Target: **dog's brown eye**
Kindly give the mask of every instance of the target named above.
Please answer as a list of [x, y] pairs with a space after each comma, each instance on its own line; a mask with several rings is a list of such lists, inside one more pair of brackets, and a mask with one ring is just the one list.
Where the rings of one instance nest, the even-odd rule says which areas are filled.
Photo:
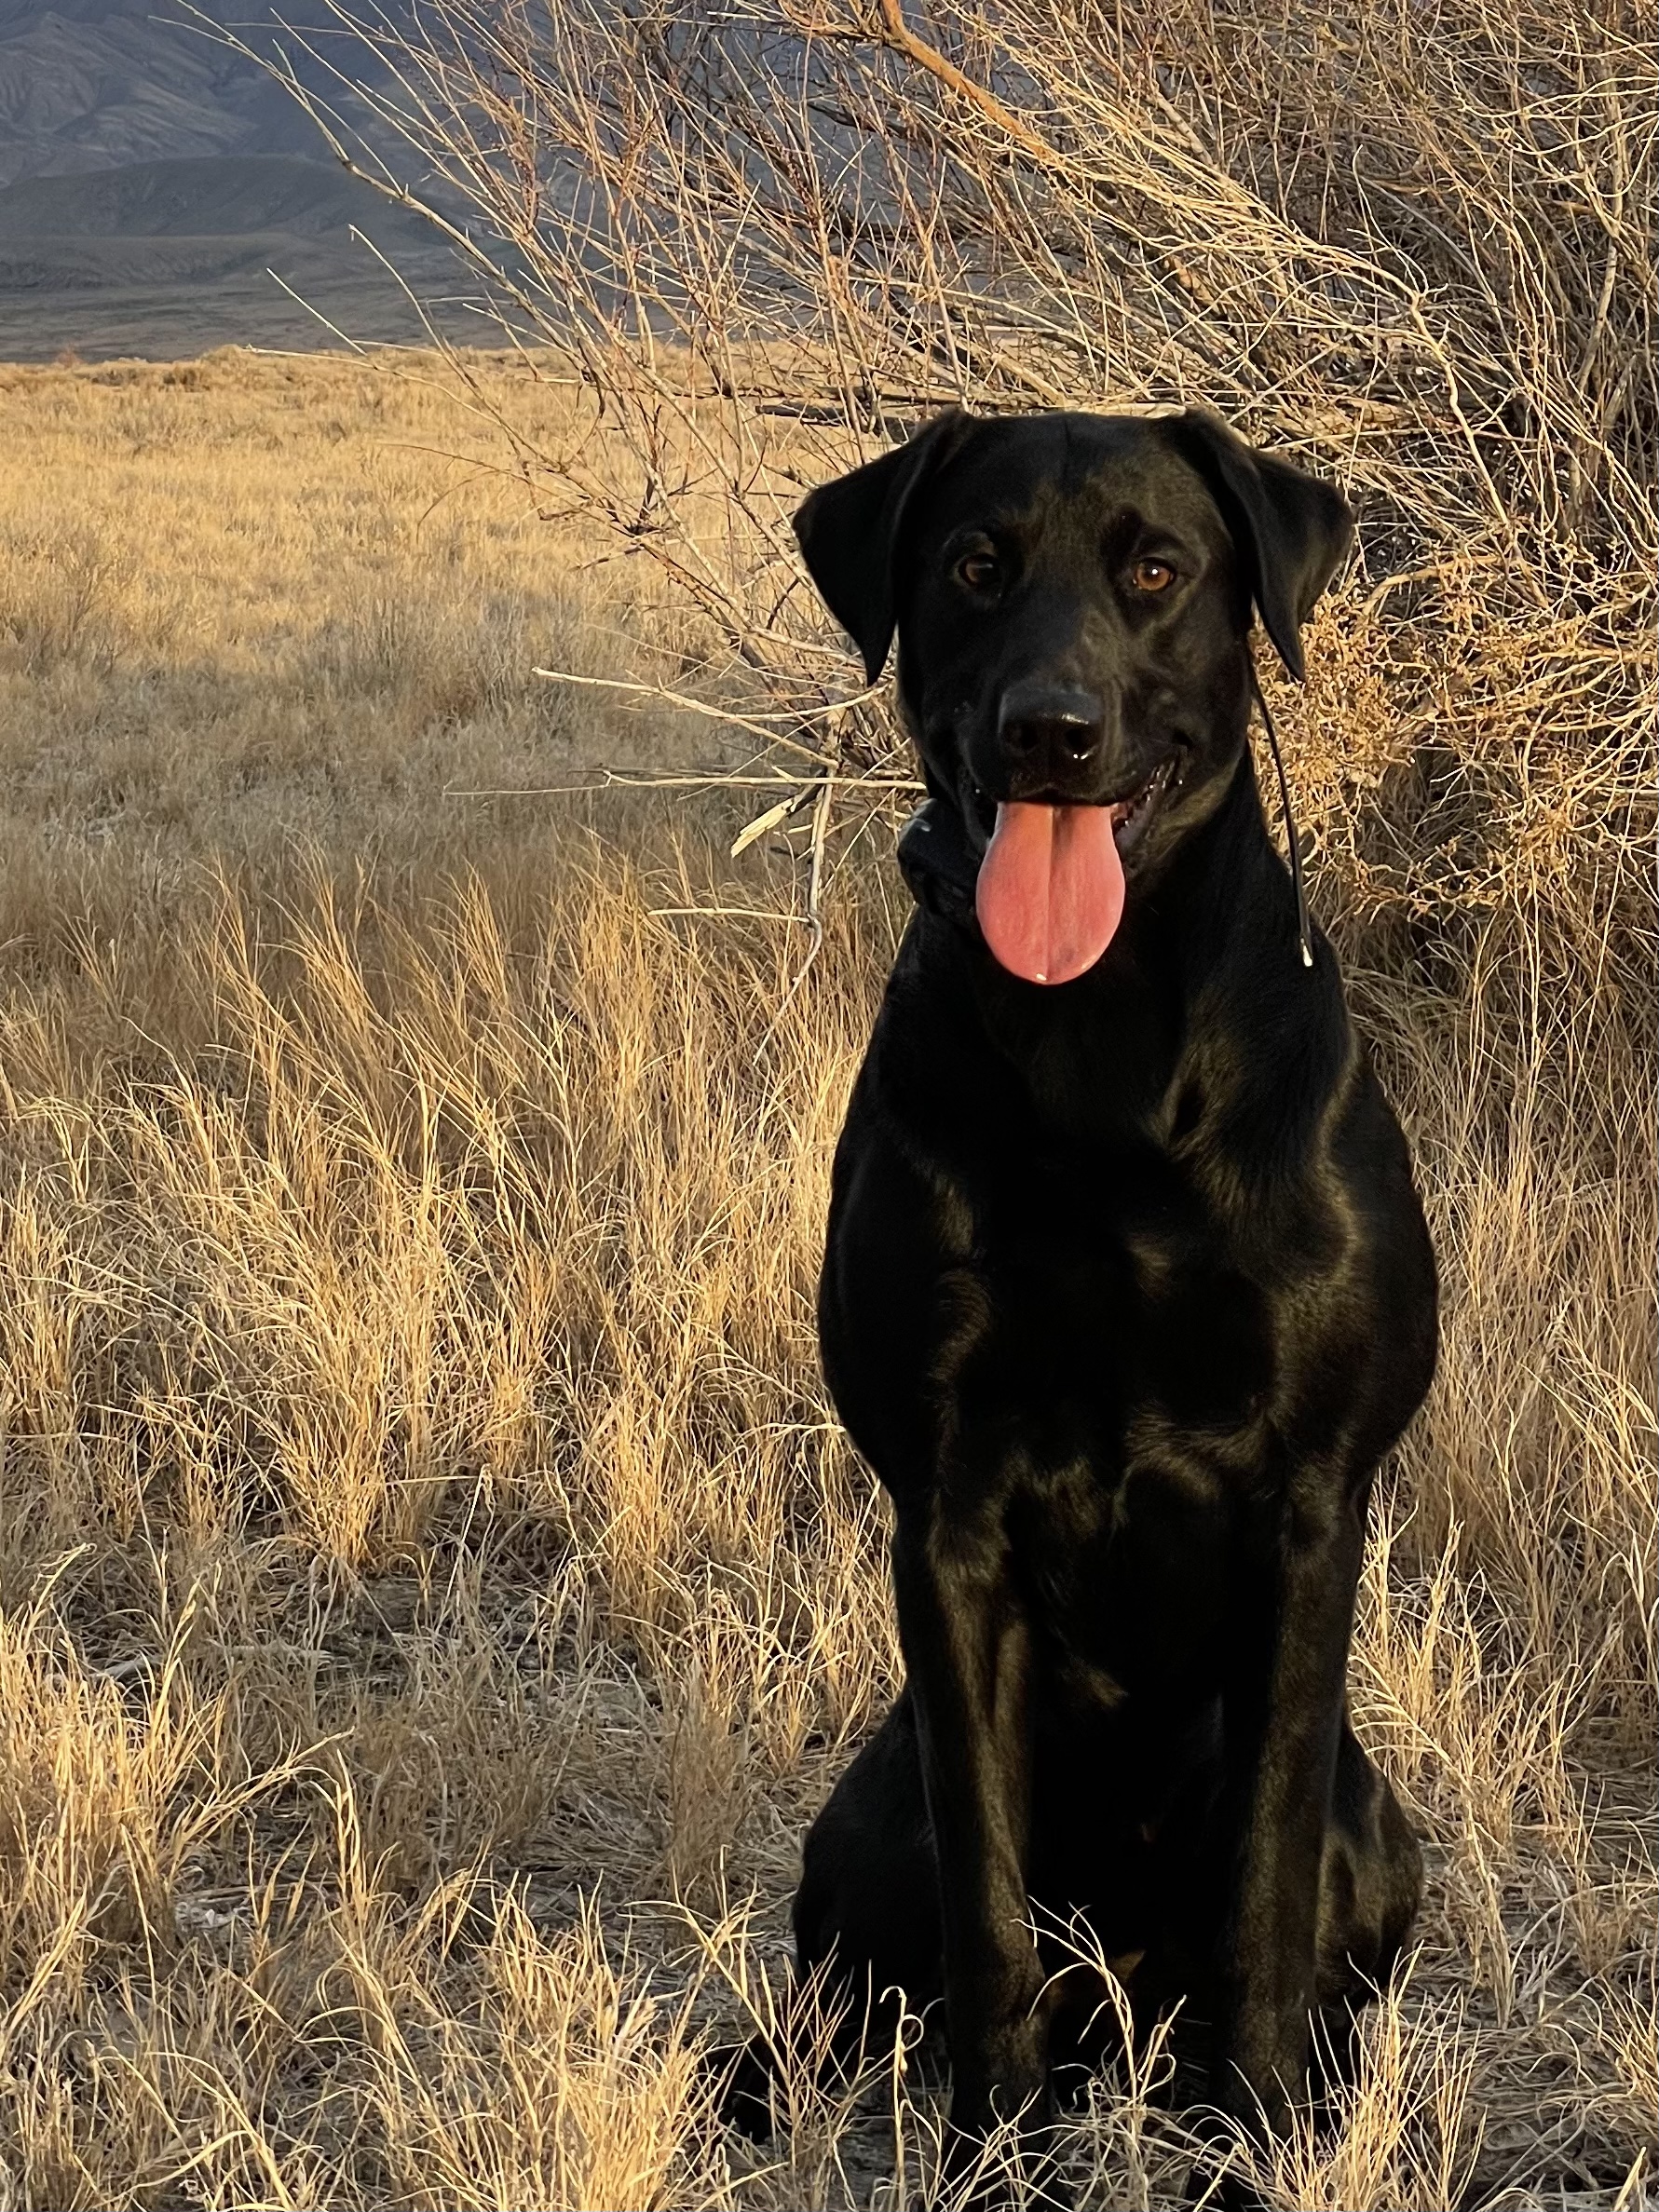
[[967, 554], [957, 563], [956, 574], [959, 581], [975, 590], [986, 590], [994, 588], [999, 577], [999, 565], [994, 552], [980, 550]]
[[1161, 560], [1149, 558], [1137, 562], [1133, 572], [1133, 580], [1136, 589], [1144, 592], [1154, 593], [1166, 590], [1175, 579], [1176, 572], [1169, 563]]

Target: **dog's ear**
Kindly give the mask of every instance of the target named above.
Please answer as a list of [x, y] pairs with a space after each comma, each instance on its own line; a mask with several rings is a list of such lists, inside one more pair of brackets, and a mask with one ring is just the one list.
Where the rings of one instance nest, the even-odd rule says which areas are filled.
[[904, 517], [917, 488], [967, 436], [974, 420], [960, 410], [951, 410], [921, 427], [905, 444], [814, 491], [797, 510], [793, 524], [808, 569], [823, 600], [863, 654], [868, 683], [875, 684], [886, 660], [896, 621], [895, 558]]
[[1260, 618], [1287, 670], [1299, 681], [1306, 673], [1299, 631], [1348, 550], [1354, 530], [1352, 511], [1340, 492], [1298, 468], [1249, 447], [1217, 416], [1199, 408], [1167, 420], [1179, 449], [1205, 479], [1233, 536]]

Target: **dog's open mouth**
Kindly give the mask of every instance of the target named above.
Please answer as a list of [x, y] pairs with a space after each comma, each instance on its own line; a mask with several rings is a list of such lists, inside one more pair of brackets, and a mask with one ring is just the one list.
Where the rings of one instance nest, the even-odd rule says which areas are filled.
[[1170, 782], [1175, 769], [1175, 755], [1171, 754], [1159, 764], [1135, 793], [1108, 807], [1113, 825], [1115, 842], [1120, 854], [1130, 851], [1138, 841]]
[[1169, 755], [1128, 797], [1106, 806], [1006, 802], [998, 805], [994, 834], [979, 868], [975, 909], [987, 943], [1000, 965], [1026, 980], [1049, 985], [1072, 980], [1095, 965], [1108, 945], [1122, 916], [1125, 890], [1122, 856], [1138, 842], [1171, 777], [1175, 759]]

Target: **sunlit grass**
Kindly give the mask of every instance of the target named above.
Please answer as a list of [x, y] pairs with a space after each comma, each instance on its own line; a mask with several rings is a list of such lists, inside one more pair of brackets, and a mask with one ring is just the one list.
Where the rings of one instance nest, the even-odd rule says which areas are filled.
[[[554, 622], [595, 667], [632, 667], [642, 609], [486, 485], [447, 537], [413, 520], [442, 480], [436, 460], [387, 455], [388, 410], [439, 406], [360, 371], [227, 360], [187, 386], [51, 371], [13, 384], [28, 460], [0, 496], [0, 653], [7, 720], [0, 1070], [0, 2202], [32, 2205], [777, 2206], [896, 2203], [894, 2115], [908, 2183], [927, 2169], [935, 2108], [925, 2070], [851, 2096], [793, 2084], [796, 2133], [763, 2157], [715, 2129], [694, 2056], [765, 2002], [802, 1829], [895, 1683], [881, 1504], [832, 1419], [810, 1316], [832, 1144], [904, 909], [885, 858], [854, 859], [832, 885], [823, 949], [801, 987], [793, 878], [762, 847], [731, 870], [712, 821], [632, 801], [588, 834], [566, 801], [462, 802], [456, 787], [558, 784], [579, 761], [652, 734], [576, 718], [518, 673]], [[1643, 1844], [1652, 1743], [1651, 1082], [1617, 903], [1545, 851], [1413, 946], [1367, 887], [1417, 803], [1389, 757], [1364, 618], [1340, 602], [1318, 624], [1313, 689], [1286, 731], [1358, 1005], [1415, 1146], [1446, 1283], [1441, 1378], [1382, 1485], [1353, 1678], [1356, 1722], [1429, 1841], [1430, 1888], [1409, 1979], [1369, 2026], [1367, 2068], [1337, 2134], [1283, 2145], [1262, 2180], [1285, 2206], [1635, 2205], [1652, 2134], [1652, 1866]], [[1107, 2204], [1176, 2205], [1186, 2183], [1184, 2137], [1143, 2081], [1114, 2078], [1075, 2116], [1070, 2156]], [[86, 607], [68, 624], [35, 563], [48, 507], [85, 550]], [[751, 923], [666, 910], [755, 908]]]

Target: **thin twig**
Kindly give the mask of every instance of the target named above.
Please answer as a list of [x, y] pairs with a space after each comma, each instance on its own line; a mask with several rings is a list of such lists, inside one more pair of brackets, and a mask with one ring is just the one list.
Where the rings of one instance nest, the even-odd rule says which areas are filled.
[[838, 765], [836, 756], [822, 753], [749, 716], [738, 714], [666, 687], [636, 681], [595, 676], [536, 667], [529, 672], [543, 679], [642, 696], [740, 729], [769, 745], [780, 745], [818, 766], [832, 768]]

